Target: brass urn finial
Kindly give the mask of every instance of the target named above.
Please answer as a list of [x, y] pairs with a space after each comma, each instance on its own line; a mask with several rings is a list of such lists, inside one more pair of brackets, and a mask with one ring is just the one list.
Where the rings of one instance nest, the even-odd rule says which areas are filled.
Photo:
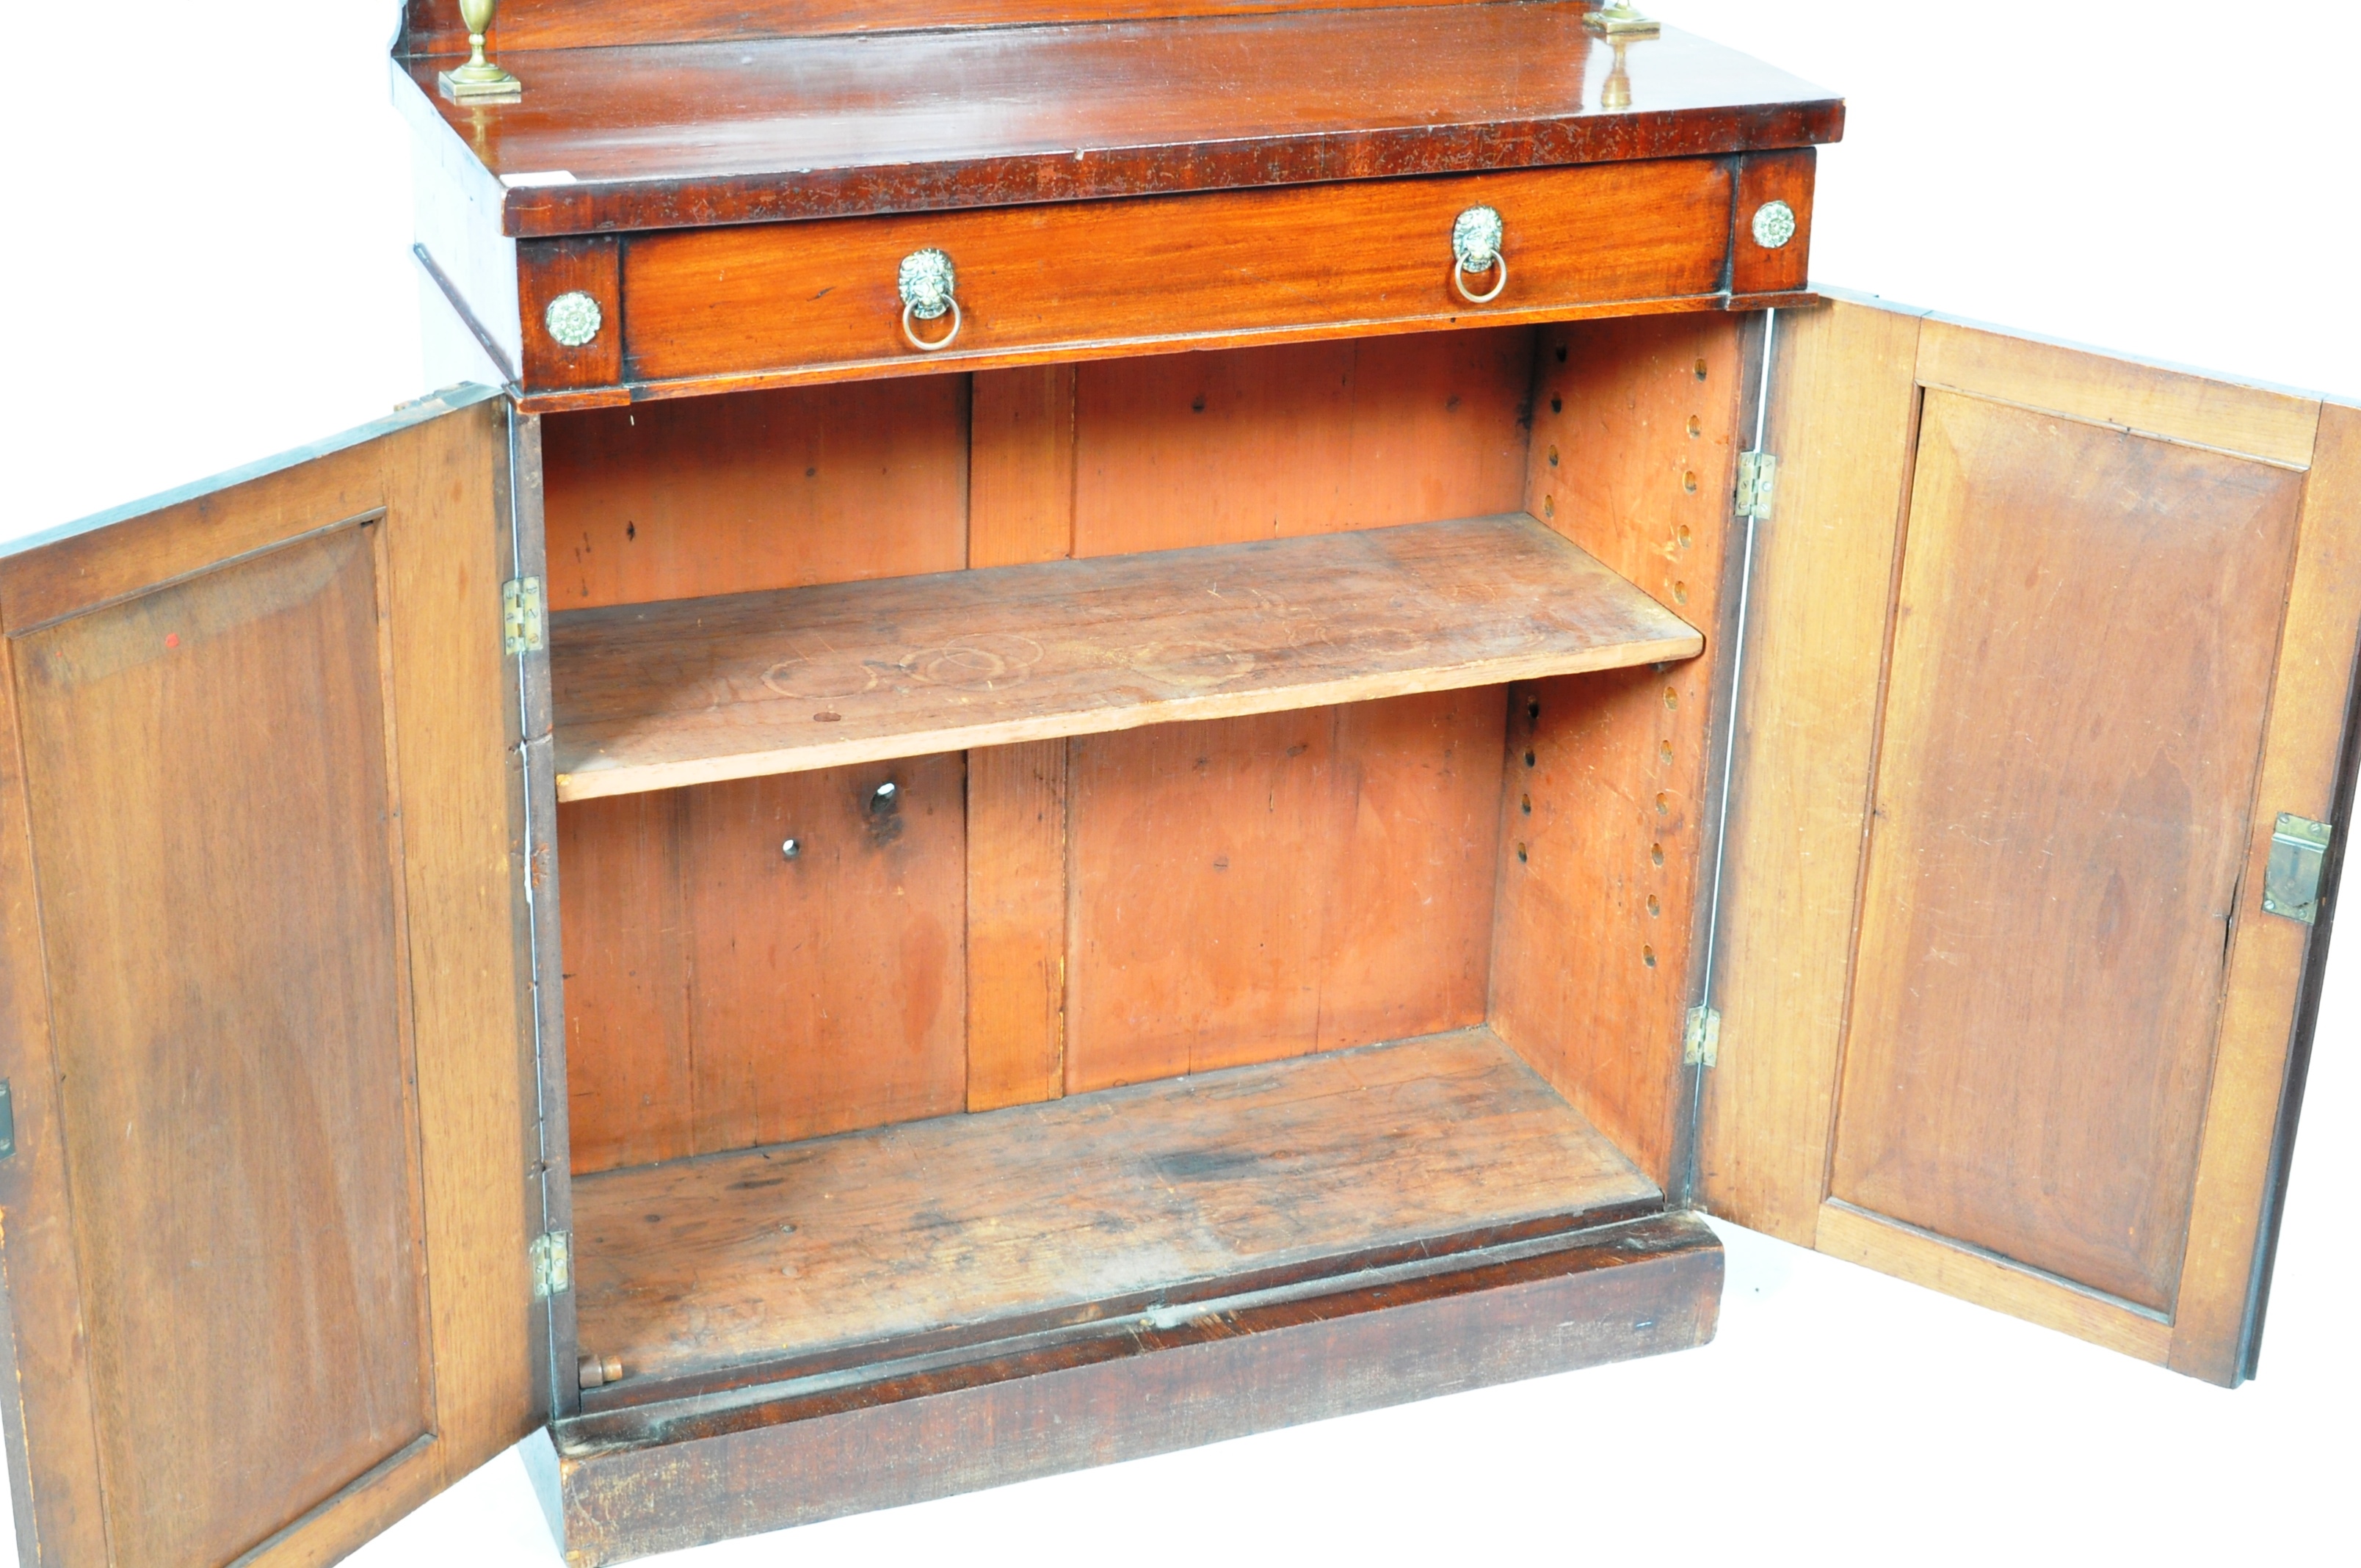
[[485, 36], [496, 12], [498, 0], [459, 0], [460, 17], [468, 30], [471, 57], [465, 65], [438, 74], [437, 84], [444, 96], [458, 102], [514, 102], [521, 97], [522, 84], [517, 77], [487, 60]]
[[1609, 4], [1587, 13], [1584, 22], [1590, 29], [1609, 36], [1652, 36], [1661, 32], [1661, 25], [1653, 18], [1641, 14], [1626, 0], [1613, 0]]

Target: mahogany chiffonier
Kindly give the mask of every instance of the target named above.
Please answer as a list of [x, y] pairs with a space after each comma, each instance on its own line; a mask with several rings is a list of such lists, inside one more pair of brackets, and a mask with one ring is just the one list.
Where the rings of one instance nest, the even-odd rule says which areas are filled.
[[1314, 9], [1295, 0], [508, 0], [477, 63], [455, 0], [411, 0], [392, 72], [416, 145], [419, 269], [445, 392], [320, 446], [14, 546], [0, 561], [0, 1210], [16, 1526], [27, 1564], [324, 1563], [528, 1433], [570, 1563], [587, 1565], [1709, 1339], [1722, 1279], [1712, 1212], [2224, 1384], [2251, 1372], [2353, 783], [2347, 739], [2361, 608], [2361, 411], [1838, 299], [1808, 285], [1815, 148], [1840, 133], [1838, 98], [1701, 40], [1566, 0]]

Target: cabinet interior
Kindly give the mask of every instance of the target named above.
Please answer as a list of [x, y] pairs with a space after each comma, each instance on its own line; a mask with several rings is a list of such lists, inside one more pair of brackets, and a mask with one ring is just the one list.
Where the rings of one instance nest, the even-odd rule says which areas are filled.
[[583, 1393], [585, 1409], [735, 1387], [1561, 1234], [1663, 1207], [1686, 1148], [1681, 1032], [1706, 875], [1726, 495], [1742, 408], [1741, 322], [1693, 315], [1434, 333], [750, 391], [544, 417], [566, 1074], [580, 1353], [622, 1376]]

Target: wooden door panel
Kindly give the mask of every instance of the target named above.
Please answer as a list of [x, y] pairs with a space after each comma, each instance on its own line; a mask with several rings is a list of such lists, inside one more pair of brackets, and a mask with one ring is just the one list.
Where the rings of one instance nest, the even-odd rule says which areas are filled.
[[2276, 1191], [2273, 1169], [2315, 929], [2261, 910], [2262, 869], [2278, 813], [2333, 817], [2361, 615], [2361, 543], [2353, 539], [2361, 455], [2345, 433], [2361, 415], [2314, 400], [1842, 302], [1783, 318], [1773, 398], [1782, 495], [1763, 535], [1740, 723], [1719, 972], [1722, 1061], [1705, 1084], [1700, 1179], [1712, 1208], [1795, 1240], [2223, 1383], [2250, 1371]]
[[17, 641], [23, 729], [66, 1161], [85, 1292], [111, 1308], [89, 1318], [91, 1371], [113, 1552], [117, 1563], [224, 1563], [429, 1431], [432, 1422], [413, 1121], [406, 1086], [397, 863], [380, 677], [375, 525], [357, 522], [27, 634]]
[[530, 1376], [536, 1337], [525, 1247], [541, 1221], [530, 1134], [530, 993], [522, 971], [513, 672], [501, 648], [506, 410], [482, 400], [415, 411], [317, 452], [0, 560], [8, 714], [0, 773], [0, 1067], [30, 1113], [0, 1177], [22, 1481], [19, 1549], [26, 1561], [161, 1564], [329, 1561], [529, 1429], [547, 1399]]
[[2268, 464], [1947, 391], [1925, 393], [1893, 651], [1831, 1183], [1832, 1197], [2161, 1311], [2172, 1304], [2224, 968], [2303, 476]]

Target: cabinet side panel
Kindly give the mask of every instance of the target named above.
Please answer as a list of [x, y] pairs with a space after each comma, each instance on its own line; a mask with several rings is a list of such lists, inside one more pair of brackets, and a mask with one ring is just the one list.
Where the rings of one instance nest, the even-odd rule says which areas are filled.
[[1672, 1189], [1685, 1130], [1682, 1039], [1698, 950], [1715, 774], [1712, 718], [1722, 654], [1719, 646], [1737, 552], [1730, 511], [1745, 389], [1740, 320], [1665, 316], [1547, 329], [1540, 343], [1526, 508], [1708, 634], [1706, 653], [1677, 664], [1565, 678], [1512, 688], [1507, 733], [1490, 1015], [1494, 1029], [1660, 1183]]
[[1822, 1200], [1847, 985], [1890, 600], [1915, 420], [1918, 316], [1841, 302], [1778, 315], [1767, 446], [1780, 457], [1773, 517], [1758, 531], [1722, 890], [1715, 1002], [1723, 1014], [1718, 1065], [1704, 1080], [1699, 1159], [1705, 1202], [1715, 1212], [1801, 1245], [1813, 1245]]
[[1073, 554], [1082, 557], [1491, 515], [1521, 508], [1528, 423], [1532, 329], [1496, 328], [1086, 363], [1079, 367]]
[[1933, 389], [1923, 401], [1861, 909], [1861, 935], [1831, 1171], [1831, 1197], [2162, 1312], [2171, 1310], [2245, 861], [2279, 627], [2292, 560], [2302, 475], [2278, 466]]
[[967, 564], [968, 377], [939, 375], [813, 388], [741, 393], [544, 416], [549, 606], [559, 610], [960, 569]]
[[1072, 1092], [1466, 1026], [1483, 1021], [1501, 719], [1500, 688], [1491, 687], [1090, 737], [1071, 742], [1071, 894], [1066, 1089]]

